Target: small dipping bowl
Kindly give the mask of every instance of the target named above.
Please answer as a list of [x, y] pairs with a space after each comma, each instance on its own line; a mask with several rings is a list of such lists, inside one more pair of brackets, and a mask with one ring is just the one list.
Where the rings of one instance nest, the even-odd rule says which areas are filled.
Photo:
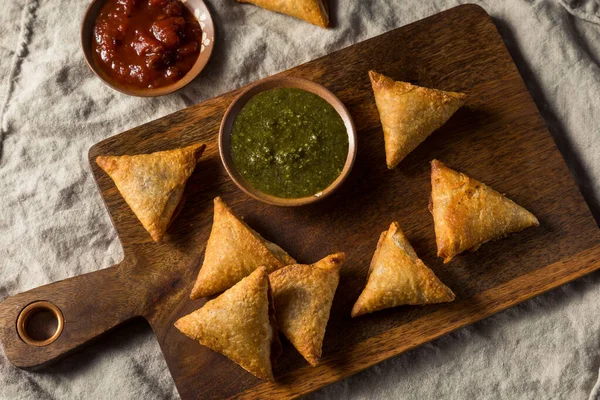
[[200, 44], [200, 50], [198, 58], [190, 70], [180, 79], [168, 85], [156, 88], [136, 88], [121, 84], [110, 77], [96, 64], [93, 55], [92, 41], [93, 41], [95, 21], [107, 0], [93, 0], [86, 11], [81, 26], [81, 45], [87, 64], [97, 77], [110, 87], [125, 94], [142, 97], [153, 97], [165, 95], [181, 89], [193, 80], [205, 67], [211, 55], [213, 49], [215, 37], [214, 25], [209, 10], [206, 5], [202, 0], [185, 0], [181, 2], [188, 8], [198, 21], [202, 30], [202, 40]]
[[[246, 89], [233, 100], [224, 115], [220, 128], [218, 141], [221, 160], [227, 172], [236, 185], [243, 191], [250, 196], [265, 203], [278, 206], [301, 206], [319, 201], [333, 193], [345, 180], [351, 171], [356, 155], [357, 148], [356, 143], [356, 130], [350, 114], [344, 105], [334, 94], [324, 87], [312, 81], [300, 78], [290, 77], [271, 77], [259, 81]], [[315, 94], [323, 99], [332, 106], [341, 118], [346, 128], [349, 146], [346, 160], [340, 175], [327, 187], [317, 194], [299, 198], [289, 198], [277, 197], [263, 192], [255, 188], [236, 170], [231, 153], [231, 136], [235, 119], [239, 113], [250, 99], [258, 93], [277, 88], [296, 88]]]

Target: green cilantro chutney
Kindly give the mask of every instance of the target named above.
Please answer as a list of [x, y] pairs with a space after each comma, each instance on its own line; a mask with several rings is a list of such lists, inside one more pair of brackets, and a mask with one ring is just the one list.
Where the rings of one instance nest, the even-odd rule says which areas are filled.
[[322, 98], [314, 94], [300, 89], [290, 88], [278, 88], [261, 92], [254, 96], [247, 102], [234, 121], [231, 137], [231, 152], [234, 165], [237, 170], [254, 188], [277, 197], [290, 198], [298, 198], [314, 195], [326, 188], [339, 176], [345, 164], [349, 148], [348, 135], [342, 119], [332, 106]]

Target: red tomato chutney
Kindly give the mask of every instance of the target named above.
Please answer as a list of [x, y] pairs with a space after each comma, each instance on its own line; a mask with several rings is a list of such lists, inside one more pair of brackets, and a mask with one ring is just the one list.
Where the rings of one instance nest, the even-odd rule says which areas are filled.
[[137, 88], [160, 88], [181, 79], [192, 67], [198, 58], [202, 36], [201, 27], [188, 8], [177, 0], [108, 0], [100, 12], [95, 22], [92, 47], [95, 62], [105, 74], [118, 83]]

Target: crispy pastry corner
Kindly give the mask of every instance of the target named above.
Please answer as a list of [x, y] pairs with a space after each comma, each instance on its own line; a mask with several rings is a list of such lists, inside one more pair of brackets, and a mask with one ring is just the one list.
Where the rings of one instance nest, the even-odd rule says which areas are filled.
[[329, 25], [329, 18], [328, 9], [325, 0], [238, 0], [238, 2], [249, 3], [268, 10], [284, 14], [307, 21], [312, 24], [326, 29]]
[[214, 200], [214, 217], [211, 233], [206, 248], [204, 261], [199, 273], [191, 294], [192, 299], [213, 295], [229, 288], [260, 266], [265, 266], [269, 273], [290, 264], [296, 261], [277, 245], [266, 240], [253, 230], [243, 221], [233, 214], [232, 210], [223, 202], [221, 198], [217, 196]]
[[533, 226], [539, 226], [539, 221], [532, 213], [483, 183], [451, 169], [438, 160], [433, 160], [431, 164], [431, 177], [432, 191], [430, 201], [430, 210], [433, 215], [438, 252], [438, 256], [444, 258], [444, 263], [448, 262], [455, 256], [466, 250], [476, 250], [484, 243]]
[[295, 264], [289, 265], [270, 274], [269, 277], [273, 290], [276, 318], [279, 330], [285, 335], [304, 358], [313, 366], [318, 365], [322, 354], [322, 346], [333, 300], [339, 281], [339, 271], [345, 260], [345, 253], [334, 253], [311, 265]]
[[434, 131], [444, 125], [453, 114], [465, 103], [466, 95], [462, 93], [444, 91], [416, 86], [406, 82], [396, 81], [374, 71], [369, 71], [373, 91], [381, 122], [384, 135], [386, 158], [386, 162], [389, 169], [395, 168], [399, 163]]
[[95, 161], [112, 179], [126, 202], [156, 243], [161, 240], [170, 223], [181, 207], [184, 190], [188, 179], [194, 170], [198, 159], [206, 147], [204, 144], [196, 144], [182, 148], [146, 154], [117, 156], [98, 156]]
[[425, 265], [417, 256], [397, 222], [393, 222], [388, 230], [381, 234], [369, 270], [366, 286], [352, 309], [351, 316], [355, 317], [383, 309], [403, 305], [416, 305], [437, 303], [453, 301], [455, 297], [454, 293], [438, 279], [434, 272]]
[[260, 267], [216, 298], [207, 302], [203, 307], [177, 320], [175, 325], [182, 333], [214, 351], [221, 353], [254, 375], [265, 380], [274, 381], [272, 369], [272, 356], [276, 355], [279, 342], [270, 311], [273, 305], [269, 303], [269, 296], [270, 286], [266, 268]]

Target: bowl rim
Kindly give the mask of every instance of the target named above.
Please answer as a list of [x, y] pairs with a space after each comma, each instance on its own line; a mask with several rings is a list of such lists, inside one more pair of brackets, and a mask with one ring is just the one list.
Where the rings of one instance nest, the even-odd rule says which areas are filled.
[[[119, 92], [129, 95], [139, 97], [156, 97], [169, 94], [181, 89], [195, 79], [206, 66], [212, 54], [216, 35], [213, 19], [208, 6], [203, 0], [193, 0], [199, 4], [199, 8], [192, 8], [190, 4], [193, 1], [187, 0], [179, 0], [184, 6], [190, 10], [195, 19], [201, 24], [202, 33], [207, 33], [208, 45], [200, 44], [200, 50], [197, 60], [189, 71], [180, 79], [166, 86], [155, 88], [140, 89], [121, 85], [108, 77], [96, 64], [93, 58], [91, 43], [86, 45], [88, 29], [88, 19], [93, 18], [89, 23], [90, 34], [92, 38], [96, 18], [101, 9], [108, 0], [93, 0], [87, 7], [80, 25], [80, 44], [86, 63], [97, 78], [106, 85]], [[206, 19], [200, 20], [201, 15], [206, 15]], [[96, 8], [99, 11], [91, 15]]]
[[[233, 99], [225, 112], [220, 125], [218, 138], [219, 152], [222, 163], [233, 182], [244, 192], [253, 198], [265, 203], [272, 205], [290, 207], [310, 204], [326, 198], [342, 185], [349, 175], [356, 158], [357, 148], [357, 138], [355, 125], [350, 113], [340, 99], [328, 89], [321, 85], [308, 79], [290, 76], [273, 76], [258, 81], [246, 88]], [[326, 101], [334, 108], [344, 123], [348, 137], [348, 154], [343, 169], [337, 178], [326, 188], [314, 195], [298, 198], [286, 198], [278, 197], [262, 192], [254, 187], [241, 176], [234, 166], [230, 150], [230, 138], [233, 124], [239, 112], [252, 97], [261, 92], [276, 88], [295, 88], [307, 91], [317, 95]]]

